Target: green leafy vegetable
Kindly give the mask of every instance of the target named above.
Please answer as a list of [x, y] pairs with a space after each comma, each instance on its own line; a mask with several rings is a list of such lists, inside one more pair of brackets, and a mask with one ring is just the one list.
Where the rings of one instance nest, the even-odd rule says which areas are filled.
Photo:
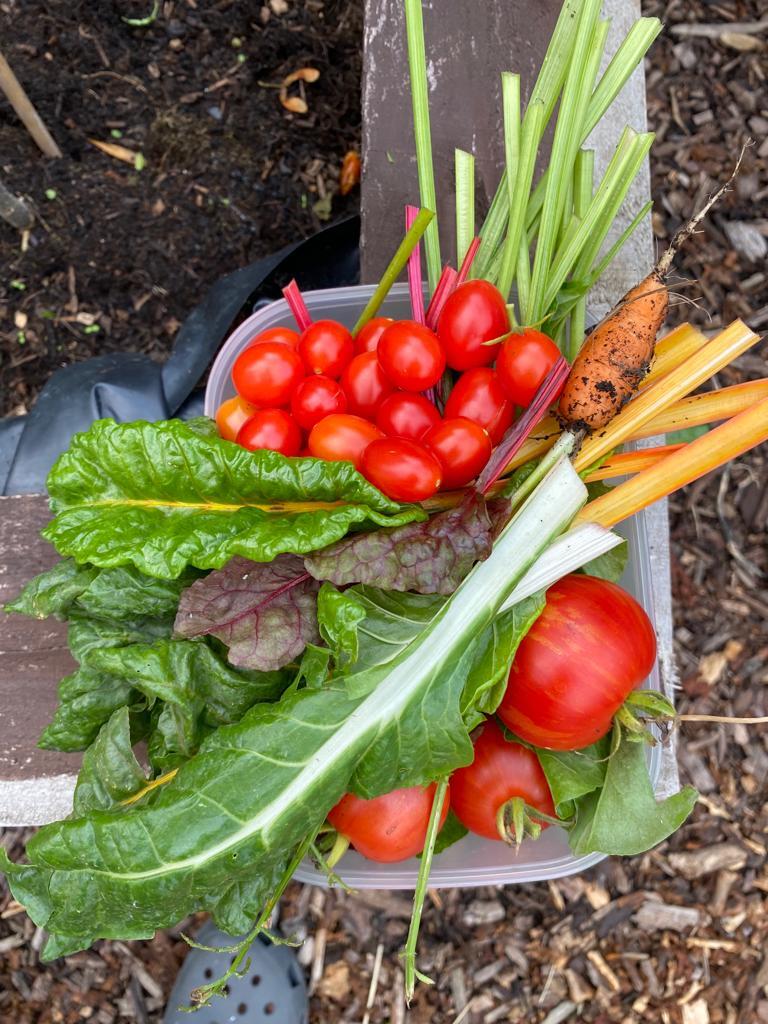
[[556, 751], [540, 749], [536, 750], [539, 761], [545, 773], [552, 795], [557, 814], [560, 818], [570, 818], [573, 812], [573, 802], [600, 788], [604, 784], [611, 740], [607, 737], [590, 746], [576, 751]]
[[[473, 658], [471, 639], [487, 628], [519, 578], [582, 504], [586, 491], [569, 465], [561, 462], [545, 480], [502, 535], [488, 560], [480, 562], [419, 635], [388, 664], [355, 672], [326, 687], [294, 692], [275, 705], [257, 704], [237, 724], [220, 728], [204, 741], [198, 754], [181, 766], [175, 778], [119, 813], [98, 812], [42, 828], [27, 845], [30, 866], [3, 862], [15, 894], [39, 924], [55, 936], [45, 954], [89, 945], [97, 936], [143, 937], [199, 908], [210, 910], [218, 920], [218, 903], [226, 899], [230, 917], [232, 885], [253, 886], [258, 877], [271, 877], [347, 789], [368, 797], [403, 786], [427, 783], [470, 761], [472, 749], [459, 704]], [[107, 657], [101, 668], [113, 669], [131, 647]], [[131, 671], [132, 679], [143, 665], [136, 658]]]
[[626, 568], [629, 555], [628, 543], [625, 539], [620, 544], [603, 554], [583, 564], [583, 573], [613, 582], [619, 582]]
[[352, 592], [341, 592], [325, 582], [321, 588], [318, 596], [317, 613], [320, 633], [332, 652], [337, 667], [355, 663], [358, 659], [359, 648], [358, 637], [358, 627], [366, 616], [366, 609]]
[[219, 438], [203, 437], [181, 421], [118, 424], [104, 419], [74, 438], [68, 451], [59, 457], [49, 476], [48, 487], [55, 518], [42, 533], [64, 555], [105, 567], [131, 564], [150, 577], [177, 578], [189, 564], [201, 568], [220, 568], [236, 554], [257, 561], [269, 561], [283, 552], [305, 553], [338, 541], [355, 524], [397, 526], [426, 517], [416, 506], [401, 507], [389, 500], [358, 474], [350, 463], [288, 458], [271, 451], [252, 452]]
[[306, 646], [319, 640], [317, 620], [317, 593], [320, 585], [305, 571], [303, 561], [294, 555], [282, 554], [269, 563], [257, 563], [237, 556], [223, 568], [212, 572], [186, 589], [181, 597], [174, 627], [175, 635], [188, 638], [212, 634], [229, 647], [229, 662], [234, 666], [267, 671], [281, 668], [299, 656]]
[[116, 711], [102, 727], [94, 742], [85, 752], [74, 795], [74, 814], [80, 816], [98, 810], [109, 810], [142, 787], [146, 781], [146, 777], [133, 752], [131, 737], [130, 717], [127, 708], [123, 707]]
[[84, 592], [93, 581], [99, 570], [92, 566], [81, 566], [71, 559], [63, 559], [51, 569], [33, 578], [24, 588], [19, 596], [4, 606], [5, 611], [17, 613], [40, 619], [53, 615], [64, 617], [74, 603]]
[[339, 586], [355, 583], [364, 583], [390, 590], [413, 591], [423, 594], [451, 594], [478, 560], [489, 556], [492, 544], [492, 525], [485, 502], [474, 490], [458, 507], [434, 516], [426, 522], [412, 523], [395, 529], [351, 536], [304, 558], [307, 569], [316, 579], [329, 581]]
[[620, 742], [610, 755], [602, 787], [579, 799], [576, 804], [576, 822], [569, 836], [571, 848], [578, 855], [596, 852], [627, 856], [642, 853], [664, 840], [687, 819], [699, 795], [689, 786], [660, 802], [656, 801], [649, 775], [644, 744]]
[[449, 809], [446, 819], [438, 835], [434, 849], [434, 854], [436, 855], [443, 852], [468, 834], [468, 830], [460, 821], [453, 811]]
[[94, 740], [102, 727], [119, 708], [133, 706], [144, 707], [146, 703], [130, 679], [116, 677], [111, 674], [84, 667], [60, 681], [58, 692], [59, 702], [52, 720], [42, 733], [38, 745], [45, 749], [55, 749], [68, 752], [86, 749]]

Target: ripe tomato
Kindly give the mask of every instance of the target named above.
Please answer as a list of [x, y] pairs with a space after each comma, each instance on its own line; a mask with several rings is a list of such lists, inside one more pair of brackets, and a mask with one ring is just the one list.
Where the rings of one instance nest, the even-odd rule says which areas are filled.
[[[551, 816], [556, 815], [552, 797], [545, 775], [534, 752], [518, 743], [507, 740], [498, 725], [492, 720], [488, 720], [480, 727], [479, 734], [474, 740], [474, 759], [471, 764], [455, 770], [450, 779], [451, 802], [455, 814], [470, 831], [489, 839], [509, 841], [510, 837], [505, 822], [507, 803], [516, 798], [521, 798], [528, 806]], [[547, 823], [532, 817], [542, 827], [547, 827]]]
[[529, 328], [522, 333], [511, 335], [503, 344], [497, 360], [496, 369], [498, 377], [507, 395], [513, 403], [525, 407], [529, 405], [550, 370], [560, 356], [559, 348], [548, 336], [536, 330]]
[[393, 392], [393, 386], [380, 366], [376, 352], [371, 351], [356, 355], [345, 369], [341, 378], [341, 385], [347, 398], [349, 410], [354, 414], [373, 419], [383, 399]]
[[486, 367], [477, 367], [464, 372], [453, 387], [445, 407], [445, 418], [464, 417], [482, 426], [490, 435], [492, 446], [497, 445], [513, 421], [514, 407], [507, 397], [494, 371]]
[[251, 340], [250, 345], [259, 344], [267, 341], [285, 344], [295, 349], [298, 345], [300, 337], [298, 332], [290, 328], [282, 326], [276, 326], [265, 330]]
[[[370, 860], [385, 863], [401, 861], [418, 854], [424, 848], [436, 785], [432, 784], [426, 787], [412, 787], [395, 790], [387, 794], [367, 800], [348, 792], [328, 814], [328, 821], [342, 835], [349, 839], [355, 849]], [[446, 793], [440, 823], [444, 823], [449, 808], [449, 797]]]
[[383, 437], [382, 432], [374, 425], [361, 417], [349, 414], [331, 414], [318, 422], [311, 430], [308, 440], [308, 448], [313, 456], [331, 461], [351, 461], [359, 469], [363, 454], [369, 444]]
[[215, 421], [220, 435], [223, 439], [234, 441], [241, 426], [257, 412], [256, 407], [239, 396], [235, 396], [222, 403], [216, 412]]
[[237, 443], [250, 450], [269, 449], [287, 456], [297, 456], [301, 448], [302, 436], [299, 427], [289, 414], [281, 409], [264, 409], [256, 412], [241, 428], [236, 437]]
[[423, 447], [414, 441], [402, 438], [387, 438], [370, 443], [364, 452], [360, 468], [364, 476], [391, 499], [405, 502], [422, 501], [432, 496], [440, 487], [442, 472], [439, 461]]
[[383, 400], [376, 417], [377, 426], [388, 436], [399, 437], [420, 441], [430, 428], [441, 422], [440, 414], [434, 405], [423, 395], [409, 392], [396, 392]]
[[298, 346], [298, 350], [306, 366], [308, 372], [322, 374], [332, 378], [338, 378], [355, 353], [352, 336], [347, 328], [334, 320], [318, 320], [305, 329], [301, 336]]
[[381, 336], [387, 327], [394, 322], [392, 318], [386, 317], [375, 317], [360, 329], [354, 339], [355, 349], [358, 354], [370, 351], [375, 351]]
[[499, 346], [483, 344], [507, 333], [510, 328], [508, 311], [502, 294], [490, 282], [479, 279], [466, 282], [458, 287], [448, 298], [443, 308], [438, 325], [438, 334], [446, 355], [447, 364], [454, 369], [463, 370], [490, 364], [496, 358]]
[[265, 341], [248, 347], [237, 357], [232, 370], [232, 379], [236, 390], [240, 396], [259, 407], [275, 407], [287, 404], [290, 400], [293, 390], [304, 375], [304, 369], [299, 355], [283, 342]]
[[649, 675], [656, 657], [656, 643], [652, 623], [639, 603], [618, 585], [587, 575], [568, 575], [548, 590], [546, 607], [522, 641], [513, 662], [506, 691], [498, 713], [508, 728], [523, 740], [542, 747], [559, 750], [581, 749], [601, 738], [610, 730], [613, 717], [629, 693]]
[[471, 420], [461, 417], [447, 419], [435, 426], [424, 436], [423, 443], [437, 458], [443, 470], [443, 489], [448, 490], [465, 486], [479, 474], [489, 459], [492, 449], [490, 438], [486, 430]]
[[322, 418], [333, 413], [344, 413], [347, 408], [347, 398], [339, 383], [322, 374], [306, 378], [299, 383], [291, 399], [291, 413], [301, 428], [309, 431]]
[[432, 387], [439, 381], [445, 368], [445, 357], [439, 341], [434, 332], [414, 321], [404, 320], [394, 322], [384, 330], [376, 349], [379, 361], [387, 376], [394, 385], [407, 391], [420, 392]]

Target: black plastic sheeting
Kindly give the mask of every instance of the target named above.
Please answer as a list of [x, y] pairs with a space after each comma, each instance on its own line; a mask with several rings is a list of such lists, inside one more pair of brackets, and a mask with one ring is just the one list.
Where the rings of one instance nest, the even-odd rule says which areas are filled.
[[359, 217], [336, 223], [308, 239], [221, 278], [182, 324], [169, 359], [162, 365], [141, 354], [115, 353], [93, 358], [65, 367], [51, 376], [28, 415], [0, 420], [0, 495], [43, 493], [47, 475], [56, 457], [68, 447], [73, 434], [87, 429], [94, 420], [109, 417], [119, 422], [138, 420], [156, 421], [173, 417], [188, 418], [202, 414], [204, 392], [198, 385], [224, 340], [238, 322], [257, 308], [280, 297], [282, 287], [293, 278], [306, 290], [354, 284], [359, 280]]

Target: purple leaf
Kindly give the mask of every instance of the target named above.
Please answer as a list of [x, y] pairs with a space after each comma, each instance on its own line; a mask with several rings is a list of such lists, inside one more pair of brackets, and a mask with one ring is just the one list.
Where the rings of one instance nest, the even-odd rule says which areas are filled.
[[492, 527], [484, 498], [472, 491], [458, 507], [436, 515], [426, 522], [412, 524], [389, 530], [383, 529], [350, 537], [305, 557], [304, 564], [311, 575], [339, 586], [355, 583], [364, 583], [390, 590], [449, 595], [453, 592], [477, 561], [489, 556], [492, 544]]
[[175, 635], [189, 638], [211, 634], [229, 646], [229, 660], [232, 666], [267, 671], [282, 667], [301, 654], [308, 643], [317, 643], [320, 639], [317, 621], [317, 592], [320, 586], [307, 572], [301, 559], [291, 554], [281, 554], [269, 563], [258, 563], [239, 557], [233, 558], [224, 568], [214, 571], [185, 590], [182, 594], [174, 627]]

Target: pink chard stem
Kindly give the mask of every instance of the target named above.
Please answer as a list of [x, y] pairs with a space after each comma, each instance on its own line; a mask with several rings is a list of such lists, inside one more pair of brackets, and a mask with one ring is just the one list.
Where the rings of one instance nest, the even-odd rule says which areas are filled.
[[447, 299], [453, 291], [458, 279], [457, 271], [448, 265], [443, 270], [426, 312], [426, 324], [431, 330], [436, 330], [440, 315]]
[[[425, 317], [423, 291], [423, 282], [420, 247], [418, 242], [413, 249], [408, 259], [408, 279], [413, 320], [423, 325], [426, 323]], [[408, 204], [405, 209], [405, 217], [406, 231], [410, 230], [419, 213], [419, 208]]]
[[459, 270], [457, 279], [454, 287], [457, 287], [465, 282], [471, 269], [473, 262], [481, 243], [481, 237], [475, 237], [468, 248]]
[[477, 480], [475, 487], [481, 494], [486, 494], [531, 433], [547, 413], [550, 407], [559, 396], [570, 373], [570, 366], [565, 358], [560, 357], [550, 370], [533, 399], [530, 405], [522, 415], [509, 429], [497, 447]]
[[312, 319], [302, 296], [296, 280], [294, 278], [283, 290], [283, 295], [300, 330], [303, 331], [312, 324]]

